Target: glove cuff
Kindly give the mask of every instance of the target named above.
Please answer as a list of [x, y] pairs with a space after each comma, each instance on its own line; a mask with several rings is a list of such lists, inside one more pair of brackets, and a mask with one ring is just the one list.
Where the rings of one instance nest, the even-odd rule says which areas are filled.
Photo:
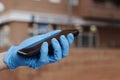
[[15, 46], [11, 46], [5, 55], [4, 60], [5, 64], [7, 65], [9, 69], [16, 69], [17, 67], [14, 63], [12, 59], [14, 59], [11, 57], [13, 56], [11, 55], [16, 53], [16, 47]]

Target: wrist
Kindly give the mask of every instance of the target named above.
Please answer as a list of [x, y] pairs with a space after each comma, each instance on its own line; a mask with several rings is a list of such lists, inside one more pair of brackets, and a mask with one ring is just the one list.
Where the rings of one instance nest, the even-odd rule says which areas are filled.
[[[3, 59], [5, 64], [6, 64], [9, 69], [15, 69], [17, 66], [15, 60], [16, 62], [15, 58], [16, 60], [16, 52], [17, 50], [15, 46], [11, 46], [8, 50], [7, 53], [6, 51], [4, 55], [3, 53], [4, 58], [5, 59]], [[14, 58], [14, 56], [15, 56], [15, 57]]]
[[0, 70], [7, 69], [8, 69], [8, 67], [4, 61], [4, 59], [6, 52], [4, 52], [0, 54]]

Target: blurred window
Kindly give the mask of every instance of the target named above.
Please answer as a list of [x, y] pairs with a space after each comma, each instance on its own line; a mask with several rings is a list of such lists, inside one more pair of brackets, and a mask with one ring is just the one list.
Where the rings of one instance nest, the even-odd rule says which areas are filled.
[[120, 0], [111, 0], [111, 1], [116, 7], [120, 7]]
[[116, 7], [120, 7], [120, 0], [93, 0], [96, 4], [100, 4], [104, 5], [102, 4], [106, 5], [106, 3], [110, 3]]
[[[96, 44], [97, 40], [96, 42], [97, 38], [97, 30], [95, 26], [91, 26], [89, 27], [84, 27], [80, 28], [82, 27], [79, 28], [80, 32], [79, 36], [77, 38], [77, 46], [80, 47], [96, 47]], [[81, 31], [81, 29], [82, 29], [82, 30]]]
[[79, 0], [71, 0], [71, 4], [74, 6], [77, 6], [79, 4]]
[[30, 26], [29, 30], [30, 36], [33, 36], [43, 34], [53, 30], [53, 29], [52, 25], [41, 23], [34, 23]]
[[10, 31], [9, 26], [5, 25], [1, 25], [3, 26], [0, 26], [0, 46], [1, 48], [8, 47], [10, 45], [9, 38], [9, 33]]
[[98, 4], [105, 3], [105, 0], [94, 0], [94, 2]]

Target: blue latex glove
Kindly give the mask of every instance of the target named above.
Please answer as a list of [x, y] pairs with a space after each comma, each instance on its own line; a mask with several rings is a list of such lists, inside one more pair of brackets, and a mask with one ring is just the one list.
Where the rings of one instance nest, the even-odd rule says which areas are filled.
[[43, 43], [40, 49], [40, 53], [42, 53], [38, 56], [29, 57], [21, 56], [18, 54], [17, 53], [17, 52], [19, 49], [31, 47], [39, 43], [45, 39], [49, 37], [57, 34], [61, 32], [61, 30], [55, 30], [57, 31], [53, 31], [42, 35], [32, 37], [27, 39], [20, 44], [21, 45], [15, 46], [11, 46], [9, 50], [8, 51], [5, 56], [4, 61], [6, 64], [10, 69], [14, 69], [20, 66], [27, 66], [34, 69], [38, 69], [42, 66], [52, 63], [60, 61], [61, 59], [67, 56], [68, 56], [69, 50], [69, 48], [72, 43], [74, 39], [73, 33], [72, 35], [71, 33], [66, 36], [68, 37], [66, 37], [63, 35], [60, 36], [60, 42], [58, 42], [54, 37], [51, 41], [54, 51], [53, 50], [54, 54], [55, 55], [51, 55], [53, 56], [48, 55], [48, 43], [46, 42]]

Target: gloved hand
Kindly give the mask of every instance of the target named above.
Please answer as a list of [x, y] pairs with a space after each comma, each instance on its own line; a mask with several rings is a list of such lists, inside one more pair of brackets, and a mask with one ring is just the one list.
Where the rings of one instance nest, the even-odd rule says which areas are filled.
[[66, 37], [63, 35], [60, 36], [60, 41], [58, 42], [54, 37], [51, 41], [54, 51], [53, 50], [54, 54], [55, 55], [50, 56], [49, 54], [48, 56], [48, 43], [46, 42], [43, 43], [40, 49], [40, 53], [42, 53], [38, 56], [34, 56], [30, 57], [21, 56], [18, 54], [17, 53], [17, 52], [19, 49], [31, 47], [39, 43], [50, 36], [56, 35], [57, 34], [61, 32], [61, 30], [55, 30], [57, 31], [53, 31], [42, 35], [32, 37], [27, 39], [20, 44], [21, 45], [15, 46], [11, 46], [7, 53], [6, 54], [4, 58], [4, 61], [8, 67], [8, 68], [13, 69], [14, 69], [20, 66], [27, 66], [34, 69], [38, 69], [42, 66], [52, 63], [60, 61], [61, 59], [67, 56], [68, 56], [69, 50], [69, 48], [72, 43], [74, 39], [73, 33], [72, 35], [71, 33], [66, 36], [68, 37]]

